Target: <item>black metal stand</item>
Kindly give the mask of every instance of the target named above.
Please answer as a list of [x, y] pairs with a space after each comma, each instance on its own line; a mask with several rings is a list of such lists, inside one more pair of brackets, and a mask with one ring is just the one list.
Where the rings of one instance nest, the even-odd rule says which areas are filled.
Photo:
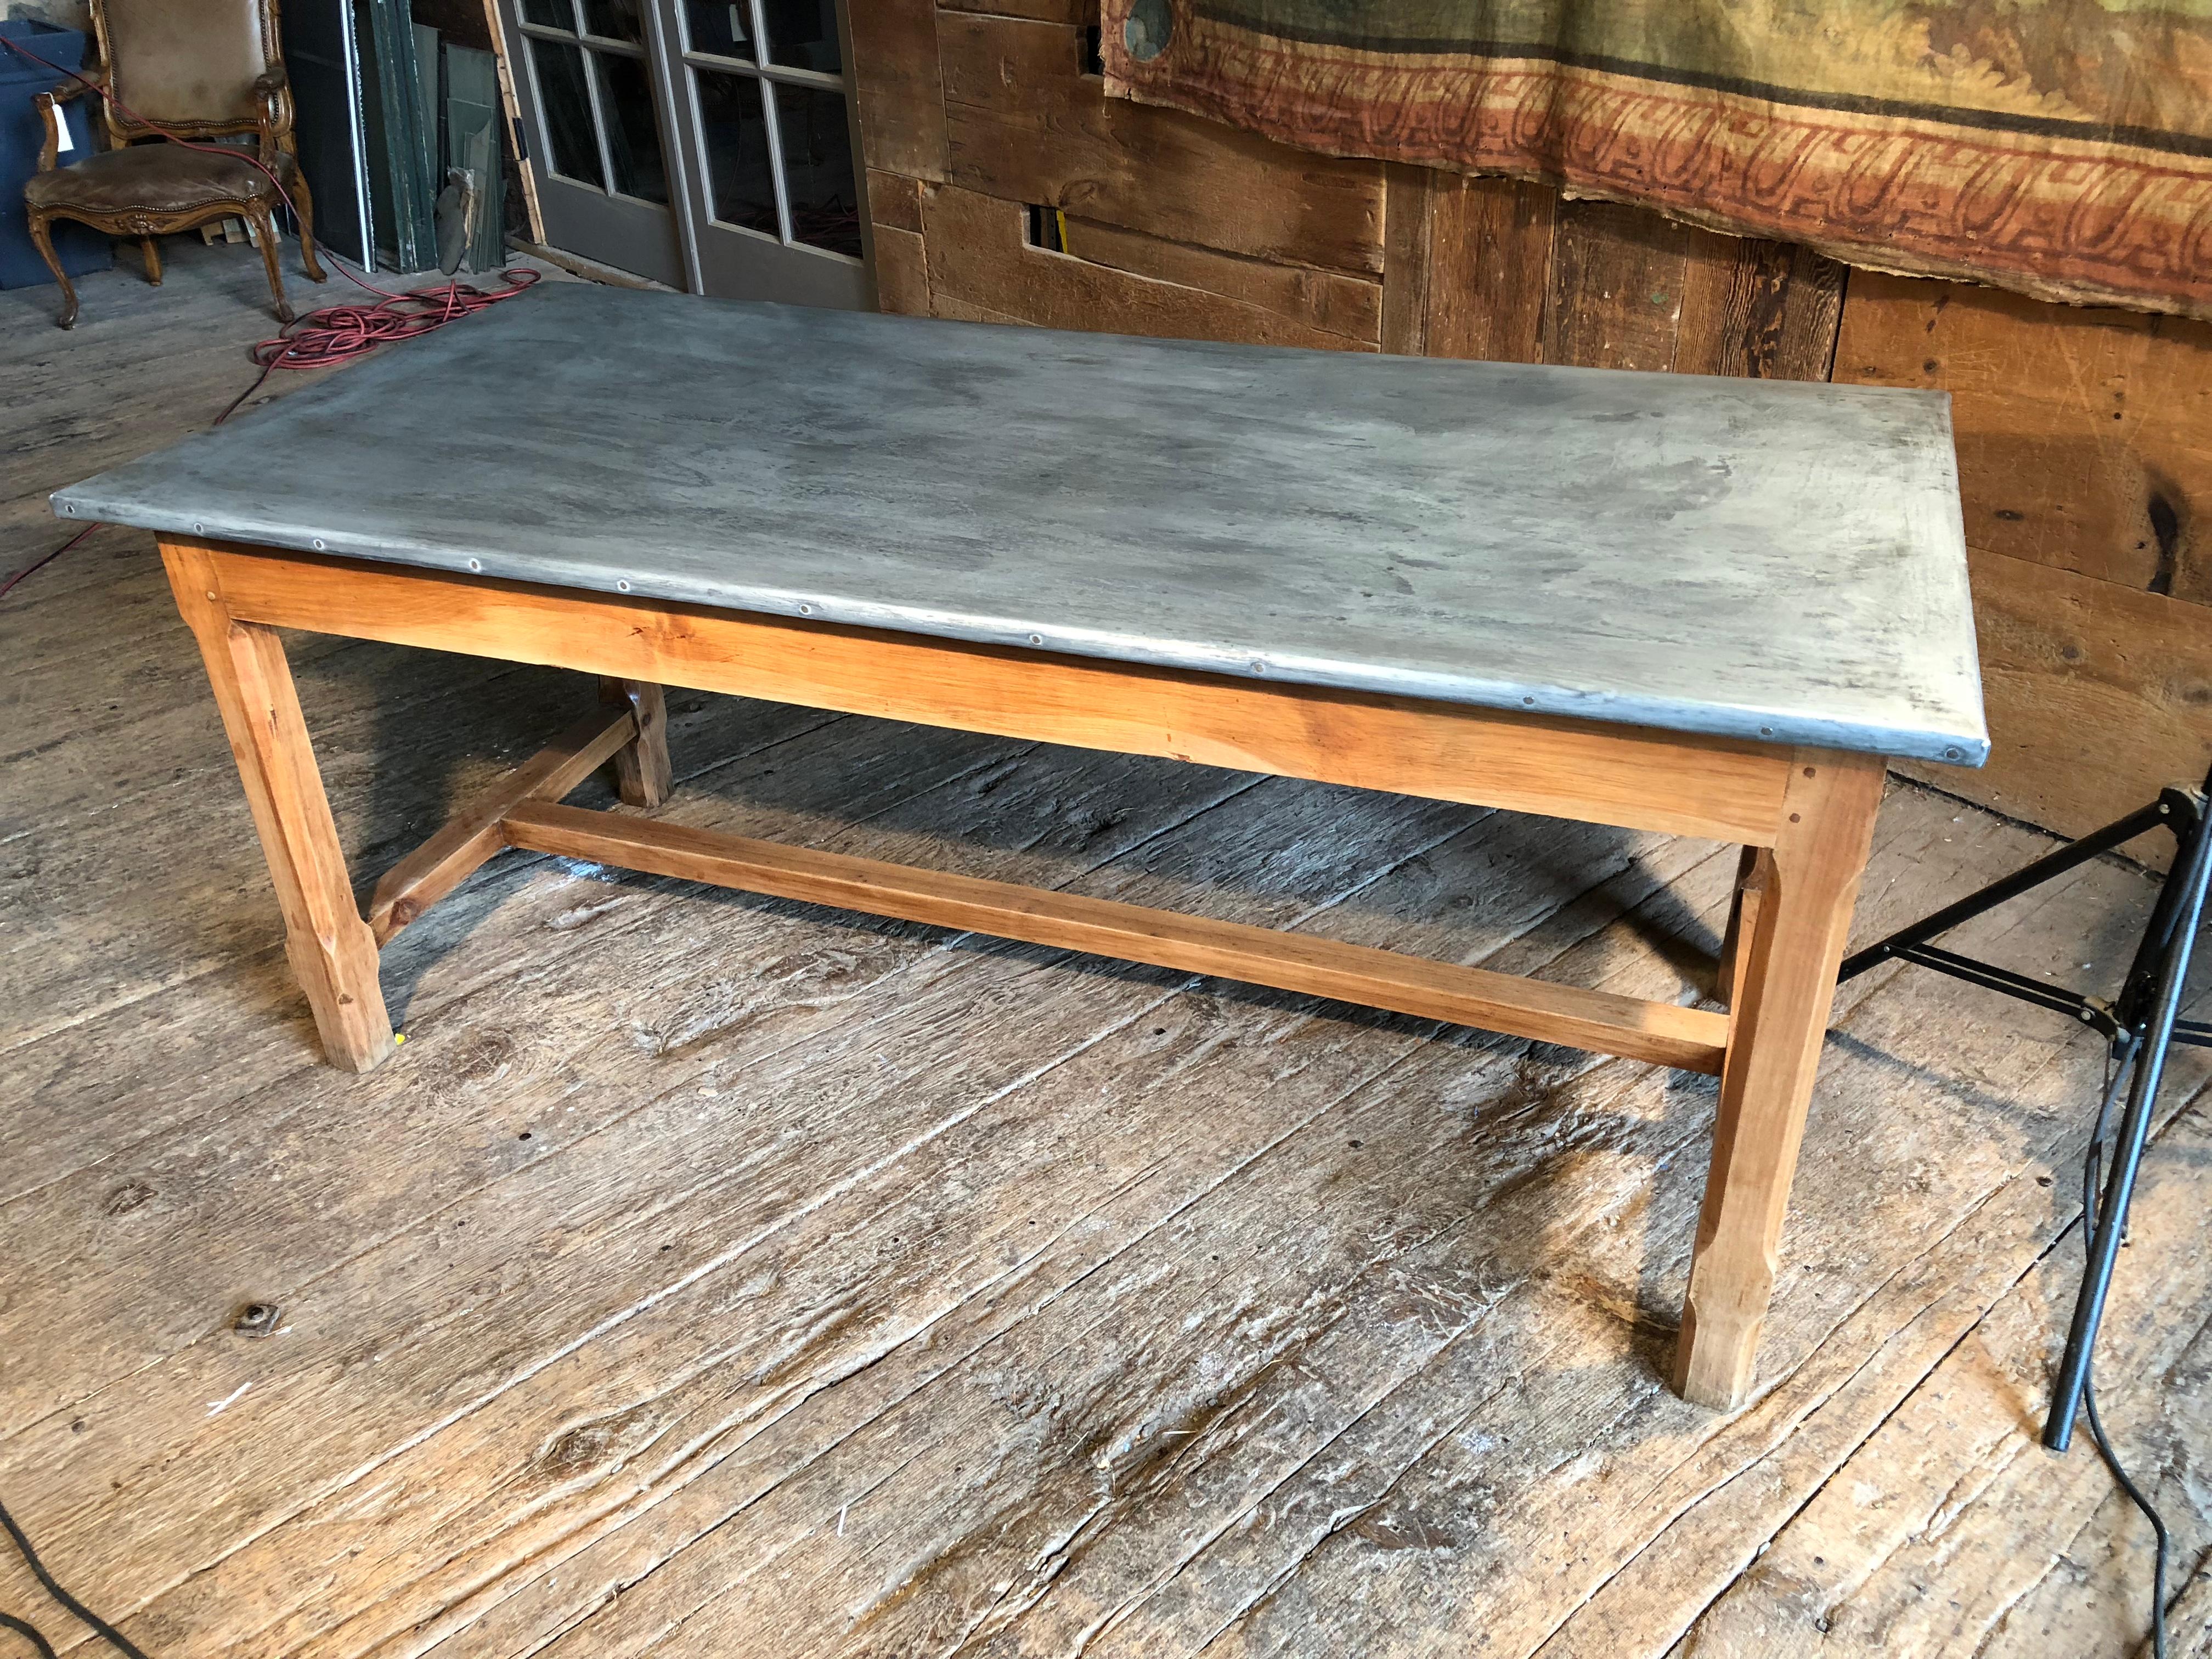
[[[1842, 966], [1838, 980], [1847, 980], [1887, 960], [1910, 962], [2070, 1016], [2100, 1031], [2111, 1045], [2117, 1074], [2105, 1100], [2107, 1110], [2131, 1067], [2127, 1103], [2102, 1199], [2091, 1217], [2090, 1253], [2042, 1442], [2055, 1451], [2067, 1450], [2087, 1382], [2092, 1354], [2169, 1048], [2175, 1042], [2212, 1048], [2212, 1026], [2177, 1018], [2212, 876], [2212, 774], [2196, 792], [2168, 787], [2154, 802], [1852, 956]], [[2112, 1001], [2073, 992], [1929, 944], [1933, 938], [2141, 835], [2161, 827], [2175, 834], [2175, 854], [2118, 995]]]

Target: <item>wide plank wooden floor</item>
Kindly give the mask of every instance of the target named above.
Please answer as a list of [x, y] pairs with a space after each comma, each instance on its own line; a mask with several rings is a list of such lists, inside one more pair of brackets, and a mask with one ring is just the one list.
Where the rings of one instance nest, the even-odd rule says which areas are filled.
[[[107, 529], [0, 603], [0, 1493], [64, 1581], [155, 1656], [1606, 1655], [2130, 1655], [2142, 1635], [2149, 1539], [2086, 1444], [2057, 1460], [2034, 1443], [2048, 1370], [2078, 1275], [2077, 1166], [2102, 1055], [2063, 1024], [1910, 969], [1845, 987], [1810, 1131], [1755, 1403], [1732, 1419], [1684, 1406], [1662, 1385], [1711, 1127], [1711, 1081], [1233, 986], [508, 854], [395, 943], [385, 981], [407, 1045], [367, 1079], [321, 1067], [217, 719], [146, 535]], [[684, 694], [672, 696], [676, 821], [1199, 912], [1687, 1002], [1705, 990], [1735, 854], [1713, 846]], [[172, 238], [168, 283], [89, 277], [76, 333], [51, 328], [49, 290], [3, 294], [8, 470], [0, 560], [10, 570], [61, 539], [44, 492], [206, 424], [250, 380], [244, 346], [270, 330], [252, 252]], [[2209, 1651], [2212, 1137], [2189, 1055], [2164, 1112], [2103, 1350], [2106, 1416], [2175, 1528], [2178, 1653]], [[362, 889], [461, 798], [592, 706], [575, 676], [305, 638], [294, 660]], [[1892, 787], [1856, 933], [1868, 938], [2028, 859], [2046, 839], [1928, 790]], [[2107, 861], [1972, 929], [1974, 944], [2027, 969], [2106, 984], [2150, 890], [2139, 870]], [[91, 1652], [15, 1557], [0, 1553], [0, 1605]]]

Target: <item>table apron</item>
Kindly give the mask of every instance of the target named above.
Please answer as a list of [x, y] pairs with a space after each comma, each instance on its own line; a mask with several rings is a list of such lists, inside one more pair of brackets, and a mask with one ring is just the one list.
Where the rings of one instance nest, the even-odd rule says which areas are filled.
[[1792, 758], [1814, 753], [1777, 745], [1029, 651], [299, 553], [167, 537], [164, 545], [198, 550], [210, 561], [225, 610], [241, 621], [453, 652], [1024, 739], [1178, 760], [1583, 821], [1759, 846], [1775, 844]]

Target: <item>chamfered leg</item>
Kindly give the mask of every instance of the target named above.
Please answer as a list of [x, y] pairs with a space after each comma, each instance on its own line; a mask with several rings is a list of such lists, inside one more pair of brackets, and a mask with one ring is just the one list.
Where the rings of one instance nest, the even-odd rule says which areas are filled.
[[139, 239], [146, 279], [149, 285], [161, 286], [163, 281], [163, 269], [157, 238], [150, 234], [143, 235]]
[[1778, 1267], [1778, 1245], [1844, 945], [1881, 795], [1885, 769], [1880, 757], [1801, 750], [1794, 759], [1777, 846], [1753, 862], [1735, 954], [1731, 1034], [1723, 1066], [1713, 1153], [1696, 1239], [1675, 1364], [1677, 1389], [1692, 1402], [1728, 1410], [1741, 1403], [1750, 1389], [1759, 1336]]
[[635, 806], [656, 807], [664, 802], [672, 786], [672, 769], [666, 743], [666, 718], [663, 687], [649, 683], [604, 677], [600, 682], [602, 702], [612, 707], [628, 703], [635, 716], [638, 736], [613, 757], [617, 791], [622, 801]]
[[366, 1072], [391, 1052], [395, 1043], [378, 981], [378, 951], [373, 934], [356, 908], [347, 870], [280, 638], [273, 629], [230, 617], [206, 553], [191, 544], [163, 543], [161, 550], [180, 611], [198, 642], [287, 924], [287, 953], [312, 1010], [327, 1056], [340, 1069]]

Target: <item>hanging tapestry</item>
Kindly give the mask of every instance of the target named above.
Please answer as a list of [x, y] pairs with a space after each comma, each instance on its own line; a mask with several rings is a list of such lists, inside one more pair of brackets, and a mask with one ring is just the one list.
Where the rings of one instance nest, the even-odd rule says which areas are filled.
[[1723, 231], [1796, 241], [1863, 266], [1982, 281], [2051, 299], [2121, 305], [2212, 319], [2212, 0], [1103, 0], [1103, 53], [1110, 92], [1204, 115], [1311, 149], [1546, 180], [1574, 193], [1637, 203]]

